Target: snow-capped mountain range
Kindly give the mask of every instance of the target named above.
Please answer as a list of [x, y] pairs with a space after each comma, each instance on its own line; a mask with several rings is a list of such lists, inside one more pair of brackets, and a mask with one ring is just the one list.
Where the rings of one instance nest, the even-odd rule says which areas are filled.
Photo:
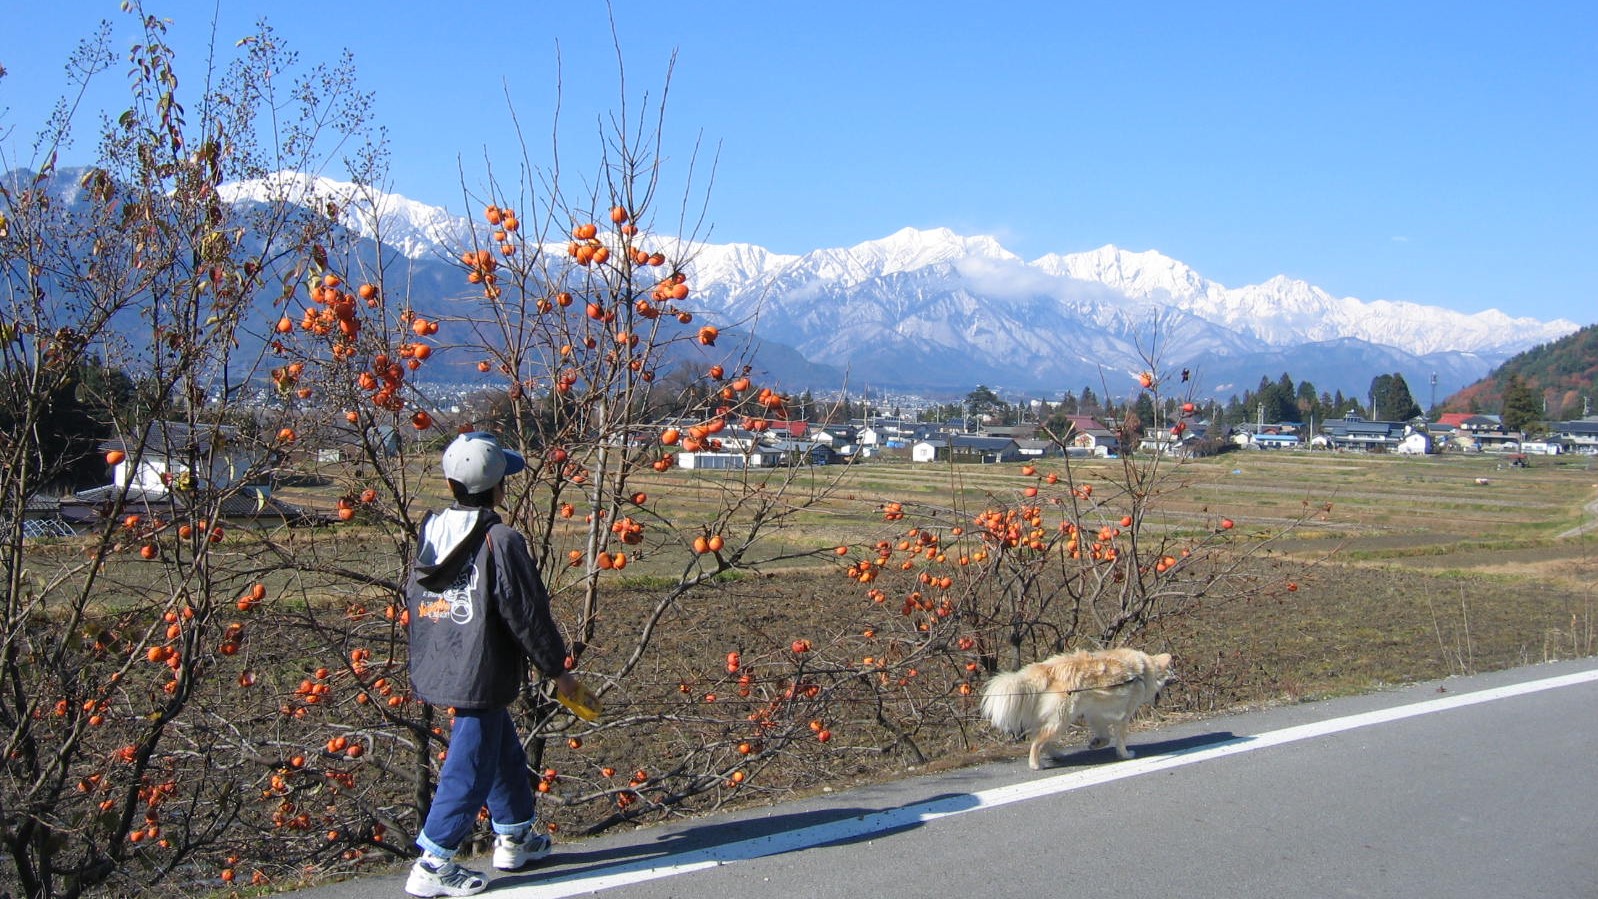
[[[750, 244], [698, 245], [686, 266], [701, 315], [796, 350], [814, 365], [830, 366], [853, 384], [968, 389], [978, 383], [1050, 390], [1097, 385], [1104, 375], [1141, 370], [1150, 353], [1166, 368], [1190, 367], [1204, 376], [1204, 388], [1222, 394], [1282, 374], [1360, 395], [1375, 375], [1399, 372], [1416, 388], [1432, 377], [1448, 392], [1472, 382], [1508, 356], [1578, 330], [1575, 321], [1512, 317], [1495, 309], [1473, 314], [1401, 301], [1338, 298], [1308, 283], [1279, 276], [1260, 284], [1231, 288], [1205, 278], [1188, 265], [1154, 251], [1131, 251], [1112, 246], [1025, 261], [990, 237], [906, 228], [886, 237], [847, 247], [784, 256]], [[374, 194], [341, 206], [348, 226], [420, 262], [448, 259], [469, 242], [470, 223], [444, 210], [394, 194]], [[323, 197], [349, 195], [349, 184], [289, 174], [227, 187], [229, 200], [295, 199], [309, 190]]]
[[363, 236], [379, 241], [413, 259], [420, 259], [470, 244], [470, 222], [442, 208], [425, 204], [397, 194], [364, 189], [353, 184], [321, 176], [285, 171], [260, 179], [222, 184], [217, 192], [225, 202], [289, 202], [310, 205], [313, 198], [339, 198], [340, 217], [344, 225]]

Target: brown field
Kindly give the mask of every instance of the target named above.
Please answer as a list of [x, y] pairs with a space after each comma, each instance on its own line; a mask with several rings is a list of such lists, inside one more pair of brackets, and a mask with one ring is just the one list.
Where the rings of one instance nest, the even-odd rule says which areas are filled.
[[[1300, 580], [1300, 590], [1257, 603], [1207, 608], [1190, 628], [1149, 634], [1145, 641], [1178, 654], [1188, 678], [1176, 707], [1206, 712], [1236, 704], [1307, 698], [1444, 675], [1593, 653], [1597, 649], [1598, 530], [1580, 531], [1598, 518], [1598, 458], [1533, 456], [1529, 469], [1513, 469], [1493, 455], [1400, 456], [1329, 453], [1239, 452], [1169, 467], [1145, 527], [1153, 533], [1191, 533], [1218, 514], [1236, 519], [1239, 533], [1272, 542], [1262, 561]], [[959, 522], [994, 501], [1012, 501], [1028, 482], [1018, 466], [954, 466], [875, 461], [857, 465], [783, 471], [647, 473], [630, 484], [649, 493], [650, 516], [692, 534], [732, 493], [728, 481], [765, 480], [794, 496], [823, 496], [771, 535], [764, 554], [813, 553], [729, 579], [715, 604], [695, 603], [669, 622], [661, 651], [680, 643], [687, 658], [654, 660], [664, 672], [700, 671], [750, 627], [776, 637], [845, 614], [838, 598], [852, 592], [829, 548], [879, 538], [885, 530], [876, 508], [892, 500]], [[612, 588], [646, 603], [650, 588], [682, 572], [687, 553], [668, 549], [638, 555]], [[1125, 498], [1105, 494], [1121, 465], [1115, 460], [1073, 461], [1071, 478], [1099, 485], [1106, 514], [1117, 514]], [[1039, 471], [1064, 471], [1057, 461], [1039, 464]]]

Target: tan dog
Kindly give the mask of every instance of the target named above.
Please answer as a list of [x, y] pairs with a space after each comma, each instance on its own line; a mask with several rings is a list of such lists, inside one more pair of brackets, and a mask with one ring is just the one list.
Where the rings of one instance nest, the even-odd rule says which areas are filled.
[[1043, 747], [1070, 723], [1085, 722], [1094, 733], [1089, 749], [1104, 747], [1113, 740], [1119, 758], [1128, 759], [1134, 755], [1125, 745], [1127, 726], [1140, 706], [1154, 701], [1172, 676], [1170, 653], [1151, 655], [1129, 648], [1064, 653], [1026, 666], [1015, 672], [997, 674], [984, 689], [982, 710], [996, 728], [1016, 736], [1035, 731], [1028, 758], [1031, 769], [1040, 769]]

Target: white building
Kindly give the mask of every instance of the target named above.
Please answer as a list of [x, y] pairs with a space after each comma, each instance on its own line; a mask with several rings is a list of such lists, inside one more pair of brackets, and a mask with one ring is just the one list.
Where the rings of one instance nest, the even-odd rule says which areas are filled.
[[125, 458], [113, 467], [113, 486], [119, 488], [130, 486], [143, 491], [163, 492], [175, 485], [223, 490], [245, 482], [265, 488], [268, 482], [263, 465], [264, 454], [258, 446], [244, 444], [236, 428], [224, 426], [211, 426], [191, 429], [187, 424], [176, 422], [154, 422], [146, 428], [141, 451], [138, 444], [120, 440], [108, 441], [101, 449], [122, 451]]
[[1428, 433], [1411, 428], [1398, 443], [1395, 449], [1396, 453], [1407, 455], [1425, 455], [1433, 452], [1433, 441]]

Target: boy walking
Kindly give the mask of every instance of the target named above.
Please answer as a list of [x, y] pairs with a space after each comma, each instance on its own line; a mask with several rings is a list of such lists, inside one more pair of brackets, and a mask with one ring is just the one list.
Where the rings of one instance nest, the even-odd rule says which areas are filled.
[[555, 677], [558, 694], [570, 697], [578, 688], [575, 678], [564, 670], [568, 650], [550, 611], [548, 595], [524, 537], [501, 521], [494, 509], [505, 500], [504, 478], [525, 469], [523, 457], [501, 447], [492, 433], [476, 432], [459, 435], [443, 453], [442, 468], [455, 500], [449, 508], [428, 516], [422, 524], [417, 554], [407, 586], [412, 690], [431, 705], [455, 708], [448, 749], [429, 812], [416, 841], [423, 853], [410, 870], [406, 891], [420, 897], [473, 895], [487, 888], [484, 874], [458, 865], [453, 859], [486, 803], [496, 837], [492, 863], [497, 870], [515, 870], [550, 854], [550, 838], [533, 831], [535, 795], [530, 783], [525, 754], [508, 708], [519, 697], [530, 664], [546, 677]]

